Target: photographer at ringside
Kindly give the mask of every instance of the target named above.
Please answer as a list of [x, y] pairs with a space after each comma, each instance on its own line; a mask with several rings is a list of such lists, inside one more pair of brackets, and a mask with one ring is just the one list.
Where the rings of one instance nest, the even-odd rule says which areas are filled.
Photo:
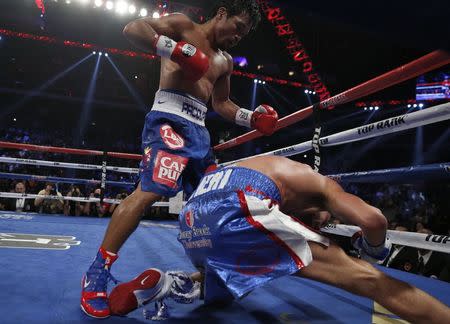
[[[79, 216], [82, 214], [84, 207], [81, 202], [77, 201], [70, 200], [66, 200], [64, 204], [64, 215], [69, 216]], [[71, 186], [71, 188], [67, 194], [68, 197], [80, 197], [82, 196], [81, 191], [78, 186]]]
[[41, 213], [50, 214], [62, 214], [64, 205], [64, 200], [62, 199], [62, 194], [56, 190], [54, 184], [47, 182], [45, 188], [39, 191], [38, 195], [43, 196], [56, 196], [61, 197], [61, 199], [51, 199], [43, 197], [41, 199], [40, 197], [35, 199], [34, 203], [37, 212]]
[[[110, 205], [110, 204], [105, 202], [101, 203], [100, 204], [100, 200], [95, 202], [87, 202], [84, 206], [84, 215], [88, 216], [101, 217], [106, 216], [108, 211], [109, 211]], [[92, 198], [100, 198], [101, 194], [101, 188], [97, 188], [92, 192], [91, 192], [89, 197]]]

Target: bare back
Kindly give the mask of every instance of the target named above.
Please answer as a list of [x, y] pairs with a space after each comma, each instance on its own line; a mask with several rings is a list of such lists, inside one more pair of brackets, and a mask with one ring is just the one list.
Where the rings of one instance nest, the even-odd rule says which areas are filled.
[[325, 185], [327, 178], [315, 172], [307, 165], [292, 161], [286, 158], [273, 156], [266, 156], [262, 157], [257, 157], [242, 161], [236, 165], [249, 168], [259, 171], [273, 180], [279, 188], [282, 198], [281, 209], [286, 213], [310, 213], [325, 210], [323, 197], [325, 193]]
[[321, 212], [328, 212], [332, 215], [349, 224], [354, 224], [361, 227], [367, 239], [374, 246], [378, 245], [385, 240], [387, 222], [380, 210], [368, 204], [358, 197], [344, 191], [340, 185], [331, 179], [316, 172], [312, 168], [307, 165], [296, 162], [283, 157], [269, 156], [264, 156], [246, 160], [238, 163], [238, 165], [249, 168], [254, 169], [263, 173], [275, 182], [280, 190], [282, 198], [282, 202], [280, 208], [283, 212], [295, 216], [305, 216], [309, 214], [316, 217], [320, 216]]

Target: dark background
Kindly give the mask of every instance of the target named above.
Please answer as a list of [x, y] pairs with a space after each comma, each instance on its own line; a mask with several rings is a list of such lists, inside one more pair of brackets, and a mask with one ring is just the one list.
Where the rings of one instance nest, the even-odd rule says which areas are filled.
[[[90, 50], [4, 36], [0, 42], [1, 128], [4, 132], [12, 127], [31, 129], [35, 132], [55, 133], [62, 145], [139, 153], [140, 136], [144, 115], [150, 106], [159, 81], [159, 61], [113, 55], [111, 57], [123, 75], [138, 93], [146, 107], [139, 106], [105, 57], [101, 59], [92, 105], [87, 115], [82, 117], [83, 106], [97, 57], [92, 56], [45, 90], [30, 99], [24, 100], [35, 89], [57, 74], [89, 54]], [[272, 1], [272, 5], [281, 7], [304, 45], [324, 83], [333, 95], [406, 63], [438, 48], [448, 48], [449, 30], [448, 18], [449, 6], [445, 1], [409, 2], [405, 1], [365, 3], [354, 1], [336, 2]], [[125, 24], [134, 18], [81, 5], [75, 0], [69, 6], [63, 2], [45, 1], [47, 13], [43, 19], [32, 0], [0, 1], [0, 28], [55, 37], [60, 40], [84, 41], [106, 47], [134, 50], [127, 42], [121, 32]], [[448, 122], [423, 127], [423, 146], [415, 149], [418, 137], [417, 130], [413, 130], [325, 150], [325, 172], [336, 172], [406, 166], [413, 164], [448, 161], [450, 156], [448, 148]], [[246, 56], [250, 64], [242, 70], [301, 82], [306, 81], [285, 51], [272, 26], [263, 18], [259, 29], [242, 41], [240, 45], [231, 51], [232, 56]], [[308, 119], [272, 135], [217, 155], [222, 160], [233, 159], [305, 141], [312, 137], [312, 120]], [[383, 107], [375, 113], [369, 113], [351, 103], [327, 112], [324, 117], [324, 135], [407, 112], [405, 105]], [[316, 96], [306, 95], [301, 88], [269, 84], [257, 87], [256, 104], [267, 103], [277, 108], [281, 118], [318, 100]], [[243, 133], [244, 129], [225, 121], [213, 112], [209, 112], [207, 122], [214, 144]], [[367, 97], [361, 100], [415, 100], [416, 78]], [[251, 79], [233, 76], [231, 98], [242, 107], [250, 107], [254, 84]], [[206, 16], [211, 1], [178, 1], [178, 3], [200, 7]], [[152, 7], [152, 1], [135, 1], [136, 6]], [[304, 158], [303, 154], [292, 158], [309, 163], [311, 156]], [[439, 137], [442, 144], [429, 150]], [[448, 65], [435, 72], [448, 72]], [[290, 70], [296, 71], [294, 76], [287, 75]], [[439, 103], [427, 102], [426, 107]], [[265, 67], [260, 70], [256, 69], [259, 64]], [[86, 130], [80, 137], [80, 129]]]

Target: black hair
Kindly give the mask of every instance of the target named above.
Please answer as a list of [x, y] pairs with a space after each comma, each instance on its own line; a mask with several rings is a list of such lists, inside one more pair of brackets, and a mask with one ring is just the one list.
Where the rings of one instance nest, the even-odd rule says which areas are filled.
[[249, 16], [251, 24], [251, 29], [252, 31], [256, 29], [261, 19], [261, 15], [260, 13], [259, 6], [255, 0], [221, 0], [216, 2], [206, 20], [208, 21], [214, 18], [217, 14], [218, 8], [224, 7], [227, 11], [229, 17], [239, 15], [242, 13], [247, 13]]

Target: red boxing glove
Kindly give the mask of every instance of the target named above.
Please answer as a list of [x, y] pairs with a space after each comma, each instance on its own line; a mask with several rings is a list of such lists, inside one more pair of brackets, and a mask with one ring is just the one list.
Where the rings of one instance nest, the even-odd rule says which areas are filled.
[[271, 106], [263, 104], [257, 107], [253, 112], [249, 110], [242, 108], [238, 109], [236, 114], [235, 119], [236, 124], [247, 127], [256, 129], [265, 135], [270, 135], [274, 133], [278, 119], [278, 114]]
[[275, 129], [278, 119], [278, 115], [274, 108], [268, 105], [263, 104], [257, 107], [254, 111], [251, 117], [251, 127], [256, 129], [265, 135], [270, 135], [274, 133]]
[[176, 42], [168, 37], [161, 35], [157, 35], [155, 39], [154, 45], [157, 55], [168, 58], [180, 65], [187, 78], [192, 81], [198, 81], [207, 71], [209, 67], [209, 61], [207, 56], [203, 52], [192, 45], [184, 41]]

